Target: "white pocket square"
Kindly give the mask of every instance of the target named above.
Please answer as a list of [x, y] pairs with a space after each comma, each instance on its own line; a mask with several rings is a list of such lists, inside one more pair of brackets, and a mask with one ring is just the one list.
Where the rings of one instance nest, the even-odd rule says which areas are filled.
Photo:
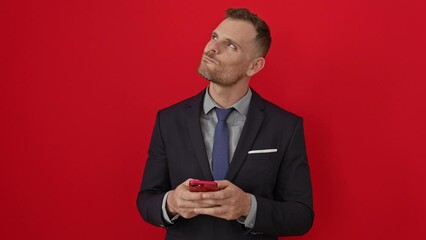
[[250, 154], [266, 153], [270, 153], [277, 152], [277, 149], [262, 149], [260, 150], [251, 150], [247, 153]]

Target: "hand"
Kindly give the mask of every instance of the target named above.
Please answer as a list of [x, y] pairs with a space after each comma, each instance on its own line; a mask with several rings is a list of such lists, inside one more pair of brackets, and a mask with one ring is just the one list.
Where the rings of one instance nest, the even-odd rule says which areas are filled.
[[226, 180], [216, 181], [218, 184], [219, 190], [215, 192], [205, 192], [201, 194], [202, 200], [197, 200], [198, 206], [210, 206], [208, 207], [196, 207], [193, 211], [194, 214], [202, 214], [209, 215], [228, 220], [233, 220], [238, 218], [242, 216], [247, 216], [250, 210], [251, 204], [251, 199], [250, 195], [239, 188], [237, 186]]
[[177, 214], [185, 218], [191, 218], [196, 216], [199, 214], [194, 212], [194, 208], [206, 208], [214, 206], [206, 202], [199, 201], [203, 199], [202, 196], [203, 192], [189, 192], [189, 181], [192, 179], [188, 179], [177, 187], [177, 188], [171, 191], [170, 192], [167, 198], [166, 205], [166, 209], [169, 215], [169, 216], [173, 217]]

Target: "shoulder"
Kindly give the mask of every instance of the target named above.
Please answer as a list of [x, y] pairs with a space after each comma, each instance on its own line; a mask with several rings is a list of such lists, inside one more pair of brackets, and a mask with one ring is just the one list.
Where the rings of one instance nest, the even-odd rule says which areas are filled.
[[200, 107], [202, 103], [205, 92], [205, 90], [204, 90], [199, 93], [195, 95], [185, 99], [163, 109], [159, 110], [159, 113], [164, 114], [170, 114], [179, 113], [186, 109], [194, 108], [195, 107]]
[[275, 121], [294, 122], [294, 123], [298, 122], [302, 120], [302, 117], [295, 114], [265, 99], [256, 92], [253, 90], [253, 95], [252, 99], [253, 103], [252, 107], [254, 108], [258, 108], [263, 111], [266, 115], [266, 117], [274, 119]]
[[178, 102], [172, 105], [162, 109], [157, 112], [156, 121], [163, 127], [169, 126], [180, 127], [185, 126], [185, 125], [189, 119], [195, 119], [199, 117], [202, 106], [203, 98], [205, 93], [205, 89], [199, 93], [193, 96]]

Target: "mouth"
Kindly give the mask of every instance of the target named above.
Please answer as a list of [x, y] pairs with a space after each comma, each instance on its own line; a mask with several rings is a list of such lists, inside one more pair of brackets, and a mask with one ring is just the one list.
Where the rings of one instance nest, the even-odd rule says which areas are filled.
[[203, 55], [202, 60], [204, 62], [209, 63], [218, 64], [217, 61], [216, 61], [209, 57], [205, 55]]

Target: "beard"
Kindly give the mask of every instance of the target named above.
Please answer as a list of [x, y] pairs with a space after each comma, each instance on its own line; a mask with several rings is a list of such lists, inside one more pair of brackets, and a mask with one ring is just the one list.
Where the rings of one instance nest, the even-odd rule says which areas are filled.
[[202, 60], [198, 68], [198, 72], [203, 78], [220, 86], [227, 87], [228, 87], [232, 86], [236, 84], [245, 76], [245, 72], [239, 71], [226, 71], [220, 63], [221, 62], [217, 62], [216, 68], [209, 68]]

